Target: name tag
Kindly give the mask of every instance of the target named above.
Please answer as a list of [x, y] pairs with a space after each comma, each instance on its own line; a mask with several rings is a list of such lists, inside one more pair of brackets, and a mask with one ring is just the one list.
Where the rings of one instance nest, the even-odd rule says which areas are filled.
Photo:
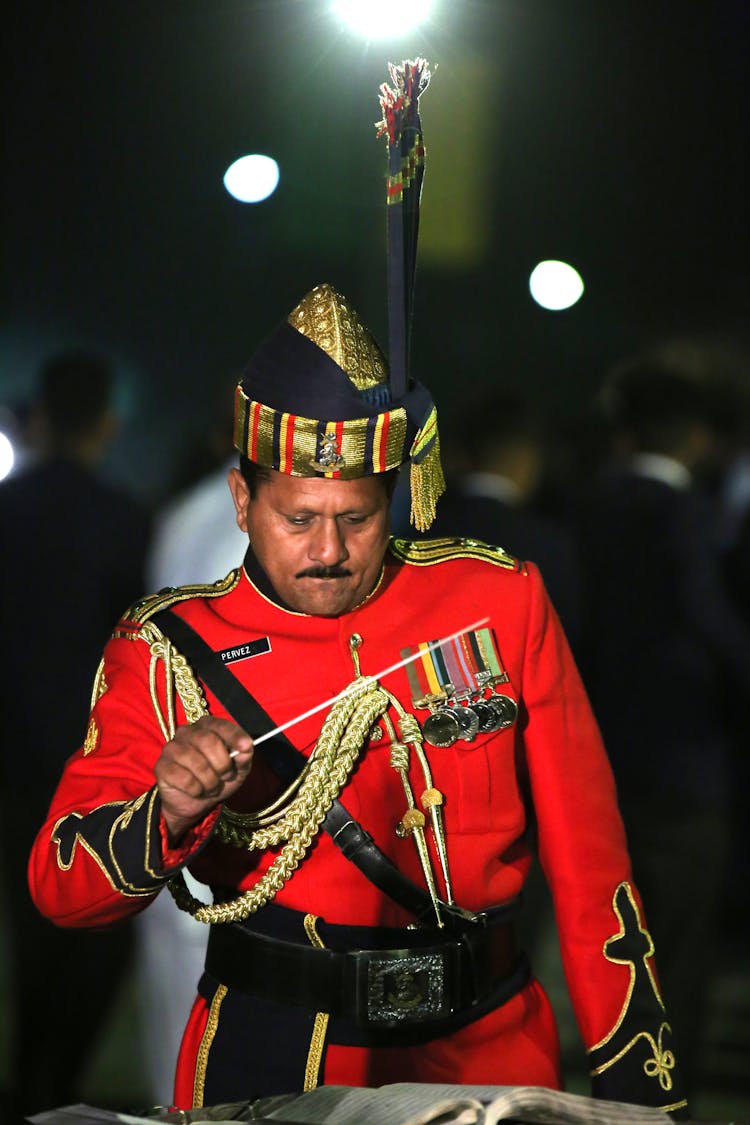
[[233, 647], [219, 651], [217, 654], [225, 665], [251, 658], [271, 651], [270, 638], [264, 637]]

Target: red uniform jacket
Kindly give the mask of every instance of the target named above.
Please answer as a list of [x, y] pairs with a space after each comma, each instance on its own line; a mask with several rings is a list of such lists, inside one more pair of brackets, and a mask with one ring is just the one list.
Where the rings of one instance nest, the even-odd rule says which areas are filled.
[[[401, 650], [454, 633], [486, 615], [509, 682], [502, 689], [518, 701], [518, 719], [510, 728], [439, 749], [426, 746], [435, 785], [443, 794], [448, 856], [456, 902], [473, 911], [518, 897], [530, 870], [533, 815], [539, 855], [554, 901], [564, 970], [583, 1042], [590, 1053], [595, 1094], [673, 1109], [682, 1104], [670, 1042], [671, 1034], [656, 986], [651, 946], [631, 872], [612, 776], [593, 715], [559, 623], [535, 568], [473, 542], [435, 540], [411, 544], [395, 541], [387, 555], [380, 584], [364, 603], [340, 618], [311, 617], [282, 608], [264, 595], [241, 569], [212, 586], [167, 591], [135, 606], [117, 626], [98, 671], [86, 744], [70, 758], [32, 853], [29, 870], [32, 895], [42, 913], [63, 927], [108, 925], [143, 908], [183, 864], [202, 882], [232, 889], [251, 887], [273, 857], [231, 848], [214, 837], [217, 809], [172, 851], [166, 845], [153, 769], [167, 739], [164, 667], [149, 617], [169, 604], [218, 652], [250, 646], [258, 654], [233, 661], [230, 668], [279, 724], [338, 694], [354, 677], [349, 638], [358, 633], [362, 674], [371, 675], [399, 660]], [[560, 1086], [559, 1059], [553, 1016], [541, 986], [534, 979], [505, 1005], [457, 1032], [414, 1048], [329, 1047], [323, 1080], [351, 1086], [399, 1080]], [[322, 833], [275, 901], [334, 923], [403, 927], [411, 918], [385, 896]], [[425, 884], [414, 846], [394, 833], [405, 807], [402, 782], [389, 762], [389, 739], [368, 742], [341, 798], [383, 851], [413, 881]], [[199, 996], [187, 1029], [178, 1068], [176, 1103], [186, 1107], [202, 1098], [201, 1067], [214, 1040], [218, 1008]], [[231, 804], [246, 809], [264, 805], [273, 786], [258, 752], [251, 775]], [[320, 713], [288, 729], [288, 737], [307, 756], [313, 748], [324, 716]], [[407, 671], [403, 667], [387, 676], [383, 684], [422, 722], [429, 712], [414, 709]], [[176, 700], [175, 720], [183, 723], [194, 702]], [[227, 714], [204, 686], [210, 713]], [[421, 781], [413, 761], [415, 791]]]

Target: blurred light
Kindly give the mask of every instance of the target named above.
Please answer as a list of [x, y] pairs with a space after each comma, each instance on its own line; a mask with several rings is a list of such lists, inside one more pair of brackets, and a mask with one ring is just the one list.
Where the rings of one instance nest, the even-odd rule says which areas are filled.
[[8, 476], [12, 469], [15, 460], [13, 447], [10, 440], [4, 433], [0, 432], [0, 481]]
[[529, 289], [534, 300], [542, 307], [549, 310], [560, 310], [568, 308], [575, 304], [583, 294], [584, 284], [579, 272], [565, 262], [554, 260], [547, 260], [539, 263], [532, 272], [529, 279]]
[[279, 179], [279, 168], [277, 162], [268, 156], [255, 154], [244, 156], [233, 162], [226, 171], [223, 179], [224, 185], [229, 194], [240, 202], [257, 203], [269, 197], [276, 189]]
[[370, 39], [380, 39], [391, 38], [411, 31], [428, 16], [433, 0], [333, 0], [332, 9], [339, 16], [355, 31]]

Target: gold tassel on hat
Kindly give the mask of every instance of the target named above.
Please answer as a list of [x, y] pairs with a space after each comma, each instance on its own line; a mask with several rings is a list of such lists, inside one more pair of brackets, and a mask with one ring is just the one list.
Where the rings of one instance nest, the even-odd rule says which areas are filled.
[[437, 498], [445, 491], [445, 483], [440, 458], [439, 441], [437, 440], [421, 463], [412, 462], [410, 468], [411, 506], [411, 521], [417, 531], [424, 532], [428, 530], [435, 518]]
[[437, 501], [445, 490], [445, 481], [441, 464], [439, 435], [437, 425], [437, 413], [434, 405], [425, 422], [416, 435], [410, 454], [411, 522], [419, 532], [427, 531], [435, 518]]

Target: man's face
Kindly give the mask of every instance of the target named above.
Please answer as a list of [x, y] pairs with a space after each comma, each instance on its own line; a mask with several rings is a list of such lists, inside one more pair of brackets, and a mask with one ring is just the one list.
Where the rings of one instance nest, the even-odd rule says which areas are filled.
[[250, 496], [246, 482], [237, 468], [230, 470], [228, 479], [236, 507], [238, 527], [247, 533], [254, 553], [281, 598], [295, 610], [311, 615], [338, 616], [351, 610], [371, 592], [378, 578], [388, 539], [388, 497], [384, 483], [375, 475], [347, 481], [321, 478], [297, 478], [272, 470], [269, 480], [259, 482], [254, 500]]

